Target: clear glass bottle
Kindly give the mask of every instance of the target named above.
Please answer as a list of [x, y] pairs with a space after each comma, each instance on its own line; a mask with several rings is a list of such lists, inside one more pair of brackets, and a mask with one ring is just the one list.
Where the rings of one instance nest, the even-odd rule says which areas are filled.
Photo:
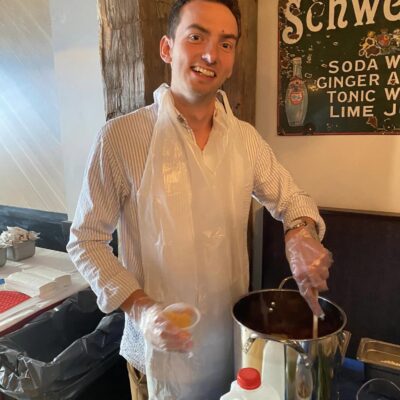
[[292, 59], [293, 65], [293, 74], [286, 91], [285, 104], [285, 110], [289, 126], [292, 127], [296, 127], [303, 126], [308, 106], [308, 93], [307, 88], [302, 76], [302, 61], [301, 57], [296, 57]]

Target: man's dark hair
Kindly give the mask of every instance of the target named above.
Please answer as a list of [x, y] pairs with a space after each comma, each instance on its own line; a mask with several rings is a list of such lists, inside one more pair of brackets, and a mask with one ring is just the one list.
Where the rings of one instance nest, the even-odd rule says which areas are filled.
[[[180, 20], [180, 13], [183, 6], [188, 3], [195, 0], [177, 0], [172, 6], [169, 16], [168, 20], [168, 24], [167, 33], [170, 38], [175, 38], [176, 29], [179, 24]], [[203, 0], [205, 1], [219, 3], [225, 5], [231, 11], [235, 18], [238, 26], [238, 39], [241, 35], [241, 14], [239, 6], [237, 0]]]

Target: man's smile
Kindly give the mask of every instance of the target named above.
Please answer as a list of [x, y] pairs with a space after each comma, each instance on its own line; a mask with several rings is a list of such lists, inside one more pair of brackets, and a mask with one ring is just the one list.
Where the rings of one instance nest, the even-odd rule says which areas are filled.
[[210, 70], [207, 69], [199, 66], [196, 66], [192, 67], [192, 70], [196, 72], [206, 76], [209, 77], [216, 77], [216, 73], [214, 71]]

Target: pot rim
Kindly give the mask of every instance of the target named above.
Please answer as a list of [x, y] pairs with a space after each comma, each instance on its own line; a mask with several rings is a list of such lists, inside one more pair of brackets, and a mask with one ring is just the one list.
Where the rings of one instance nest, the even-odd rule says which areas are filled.
[[231, 314], [234, 321], [242, 327], [252, 332], [252, 335], [256, 335], [257, 338], [273, 340], [274, 341], [283, 343], [288, 342], [311, 342], [320, 341], [333, 336], [337, 335], [344, 330], [347, 323], [347, 318], [346, 314], [341, 307], [332, 301], [321, 296], [318, 296], [318, 298], [330, 304], [337, 309], [343, 318], [343, 322], [341, 326], [335, 331], [327, 335], [319, 337], [315, 339], [312, 338], [308, 339], [299, 339], [293, 338], [278, 340], [275, 336], [267, 334], [262, 333], [254, 330], [246, 326], [242, 322], [238, 321], [234, 314], [234, 309], [237, 304], [243, 299], [253, 294], [265, 292], [295, 292], [301, 295], [299, 291], [294, 289], [280, 289], [273, 288], [269, 289], [263, 289], [249, 292], [238, 299], [233, 306], [231, 310]]

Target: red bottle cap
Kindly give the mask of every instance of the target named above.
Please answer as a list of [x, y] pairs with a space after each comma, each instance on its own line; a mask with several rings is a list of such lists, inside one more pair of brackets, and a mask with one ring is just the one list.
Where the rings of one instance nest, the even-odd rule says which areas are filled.
[[240, 369], [237, 375], [237, 382], [240, 387], [247, 390], [253, 390], [258, 388], [261, 384], [261, 379], [260, 374], [258, 370], [253, 368], [243, 368], [241, 369]]

